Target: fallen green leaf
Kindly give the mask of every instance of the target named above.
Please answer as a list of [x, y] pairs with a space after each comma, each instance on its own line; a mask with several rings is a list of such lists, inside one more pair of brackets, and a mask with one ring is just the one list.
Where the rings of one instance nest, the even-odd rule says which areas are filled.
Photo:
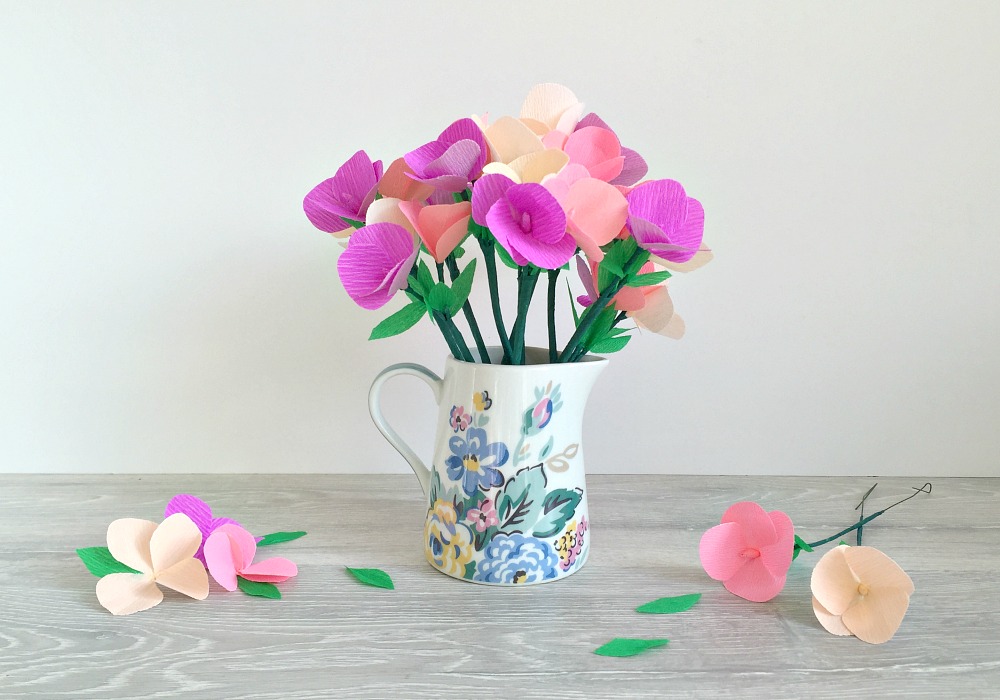
[[647, 650], [668, 645], [669, 639], [646, 639], [624, 638], [615, 638], [594, 651], [595, 654], [604, 656], [617, 657], [630, 657], [641, 653]]
[[266, 535], [259, 541], [257, 542], [257, 546], [267, 546], [292, 541], [305, 536], [307, 533], [303, 531], [289, 531], [287, 532], [277, 532]]
[[376, 587], [393, 590], [394, 586], [390, 576], [384, 571], [374, 568], [357, 568], [345, 567], [347, 571], [353, 575], [359, 582]]
[[237, 584], [239, 589], [245, 593], [252, 596], [269, 598], [274, 599], [280, 599], [281, 595], [280, 591], [273, 583], [252, 581], [239, 576], [237, 576]]
[[93, 575], [101, 577], [114, 573], [142, 573], [116, 560], [107, 547], [90, 547], [77, 549], [76, 552], [87, 568]]
[[636, 608], [636, 612], [642, 613], [659, 614], [668, 614], [686, 611], [695, 605], [700, 599], [702, 594], [696, 593], [671, 597], [666, 597], [655, 600], [640, 606]]

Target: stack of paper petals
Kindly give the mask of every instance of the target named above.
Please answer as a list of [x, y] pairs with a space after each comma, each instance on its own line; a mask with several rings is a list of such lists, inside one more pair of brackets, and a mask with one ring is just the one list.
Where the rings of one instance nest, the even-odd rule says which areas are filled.
[[224, 524], [214, 530], [205, 542], [204, 549], [207, 566], [213, 578], [226, 590], [235, 591], [238, 586], [237, 576], [252, 581], [274, 583], [284, 581], [298, 574], [296, 565], [288, 559], [276, 557], [253, 563], [257, 547], [255, 539], [250, 533], [238, 525]]
[[853, 547], [842, 545], [829, 551], [820, 560], [812, 572], [811, 587], [813, 595], [813, 608], [817, 618], [824, 628], [836, 635], [852, 635], [872, 644], [884, 643], [893, 637], [906, 613], [914, 586], [910, 578], [895, 561], [877, 549], [865, 546]]

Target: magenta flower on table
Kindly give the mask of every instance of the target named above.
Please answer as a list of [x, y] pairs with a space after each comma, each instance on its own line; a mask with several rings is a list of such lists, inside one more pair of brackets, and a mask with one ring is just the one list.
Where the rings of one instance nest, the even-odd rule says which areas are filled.
[[407, 278], [419, 250], [412, 234], [400, 225], [392, 223], [377, 223], [360, 228], [350, 239], [347, 249], [341, 254], [337, 264], [339, 275], [347, 293], [360, 307], [373, 310], [385, 305], [397, 291], [408, 286]]
[[681, 263], [688, 261], [698, 252], [702, 242], [704, 227], [704, 211], [699, 201], [687, 196], [681, 183], [667, 179], [644, 182], [626, 195], [628, 206], [627, 227], [639, 245], [654, 255], [670, 262]]
[[478, 176], [487, 162], [490, 151], [482, 131], [472, 119], [466, 118], [454, 122], [440, 134], [438, 138], [404, 155], [405, 162], [412, 171], [411, 178], [448, 192], [459, 192], [467, 188], [470, 182]]
[[532, 183], [516, 184], [504, 175], [490, 174], [479, 179], [473, 189], [472, 216], [477, 223], [488, 227], [498, 242], [518, 265], [532, 264], [540, 268], [553, 269], [563, 266], [574, 254], [577, 246], [576, 240], [567, 230], [567, 219], [561, 204], [541, 185]]
[[341, 166], [333, 177], [323, 181], [309, 192], [304, 199], [303, 206], [306, 215], [314, 226], [323, 231], [341, 236], [349, 235], [355, 228], [344, 219], [361, 222], [365, 220], [367, 210], [375, 198], [379, 182], [383, 174], [382, 161], [372, 162], [364, 150], [360, 150]]

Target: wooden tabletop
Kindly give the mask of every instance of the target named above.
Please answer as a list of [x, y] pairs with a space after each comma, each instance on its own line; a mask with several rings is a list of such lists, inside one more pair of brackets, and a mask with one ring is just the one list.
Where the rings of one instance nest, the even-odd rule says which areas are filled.
[[[308, 475], [34, 476], [0, 475], [0, 698], [188, 698], [289, 700], [299, 698], [600, 698], [729, 697], [790, 698], [897, 697], [995, 697], [1000, 684], [1000, 549], [997, 545], [1000, 479], [935, 479], [932, 495], [920, 495], [867, 526], [863, 543], [882, 549], [909, 573], [917, 588], [897, 637], [879, 647], [826, 633], [811, 612], [810, 570], [829, 545], [794, 562], [783, 593], [759, 605], [738, 599], [706, 576], [698, 562], [699, 537], [734, 501], [751, 500], [788, 513], [806, 540], [821, 539], [854, 522], [859, 497], [878, 479], [871, 510], [886, 506], [924, 483], [925, 478], [594, 476], [589, 479], [593, 539], [590, 560], [580, 572], [556, 584], [510, 589], [479, 586], [447, 578], [425, 563], [421, 547], [425, 505], [413, 476]], [[93, 578], [73, 552], [78, 547], [103, 545], [108, 522], [121, 516], [159, 520], [167, 499], [179, 492], [194, 493], [257, 533], [303, 528], [309, 536], [272, 549], [300, 564], [298, 577], [280, 585], [284, 598], [278, 602], [224, 591], [214, 584], [205, 602], [169, 593], [158, 607], [127, 617], [114, 617], [98, 605]], [[617, 636], [670, 638], [669, 645], [632, 658], [606, 658], [591, 652]], [[642, 616], [633, 608], [658, 597], [703, 592], [702, 602], [686, 613]], [[384, 568], [396, 582], [395, 592], [360, 585], [346, 574], [343, 566]]]

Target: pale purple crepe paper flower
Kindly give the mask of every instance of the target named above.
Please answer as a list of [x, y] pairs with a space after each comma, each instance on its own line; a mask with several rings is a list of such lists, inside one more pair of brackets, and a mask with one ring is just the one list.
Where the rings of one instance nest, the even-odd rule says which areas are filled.
[[405, 163], [413, 170], [412, 178], [433, 185], [437, 188], [448, 192], [458, 192], [466, 189], [470, 181], [480, 174], [488, 158], [489, 148], [481, 129], [472, 119], [464, 118], [455, 122], [443, 131], [436, 140], [428, 143], [404, 155]]
[[627, 226], [639, 246], [670, 262], [681, 263], [688, 261], [698, 252], [702, 241], [704, 229], [704, 210], [698, 200], [688, 197], [681, 183], [668, 179], [646, 182], [631, 191], [626, 197], [629, 204]]
[[586, 293], [577, 297], [578, 303], [585, 307], [589, 306], [594, 303], [599, 296], [595, 285], [592, 271], [588, 262], [581, 256], [577, 256], [576, 261], [578, 274], [584, 287]]
[[473, 220], [488, 227], [496, 239], [518, 265], [532, 264], [540, 268], [554, 269], [563, 265], [574, 255], [577, 245], [575, 240], [567, 231], [566, 216], [560, 204], [543, 186], [534, 183], [516, 184], [504, 175], [490, 174], [478, 179], [473, 190]]
[[165, 519], [176, 513], [182, 513], [188, 516], [195, 524], [201, 533], [201, 542], [194, 556], [205, 565], [204, 544], [208, 537], [215, 529], [224, 524], [240, 525], [235, 521], [228, 518], [214, 518], [210, 506], [200, 499], [192, 495], [186, 494], [178, 494], [169, 501], [165, 509], [164, 515]]
[[[634, 150], [622, 146], [621, 151], [624, 161], [622, 172], [609, 182], [613, 185], [630, 186], [640, 181], [648, 173], [648, 165], [641, 155]], [[592, 126], [603, 128], [615, 133], [596, 113], [589, 113], [583, 117], [577, 125], [576, 130]]]
[[375, 198], [379, 181], [383, 174], [383, 166], [381, 161], [372, 162], [364, 150], [360, 150], [340, 167], [334, 177], [325, 180], [310, 191], [303, 200], [303, 208], [305, 213], [314, 226], [323, 231], [330, 233], [336, 233], [352, 227], [344, 218], [364, 222], [368, 208]]
[[357, 230], [350, 240], [347, 248], [339, 257], [337, 267], [342, 282], [348, 294], [359, 306], [371, 310], [378, 309], [387, 303], [397, 291], [407, 286], [407, 278], [419, 250], [412, 234], [401, 226], [393, 223], [376, 223]]

